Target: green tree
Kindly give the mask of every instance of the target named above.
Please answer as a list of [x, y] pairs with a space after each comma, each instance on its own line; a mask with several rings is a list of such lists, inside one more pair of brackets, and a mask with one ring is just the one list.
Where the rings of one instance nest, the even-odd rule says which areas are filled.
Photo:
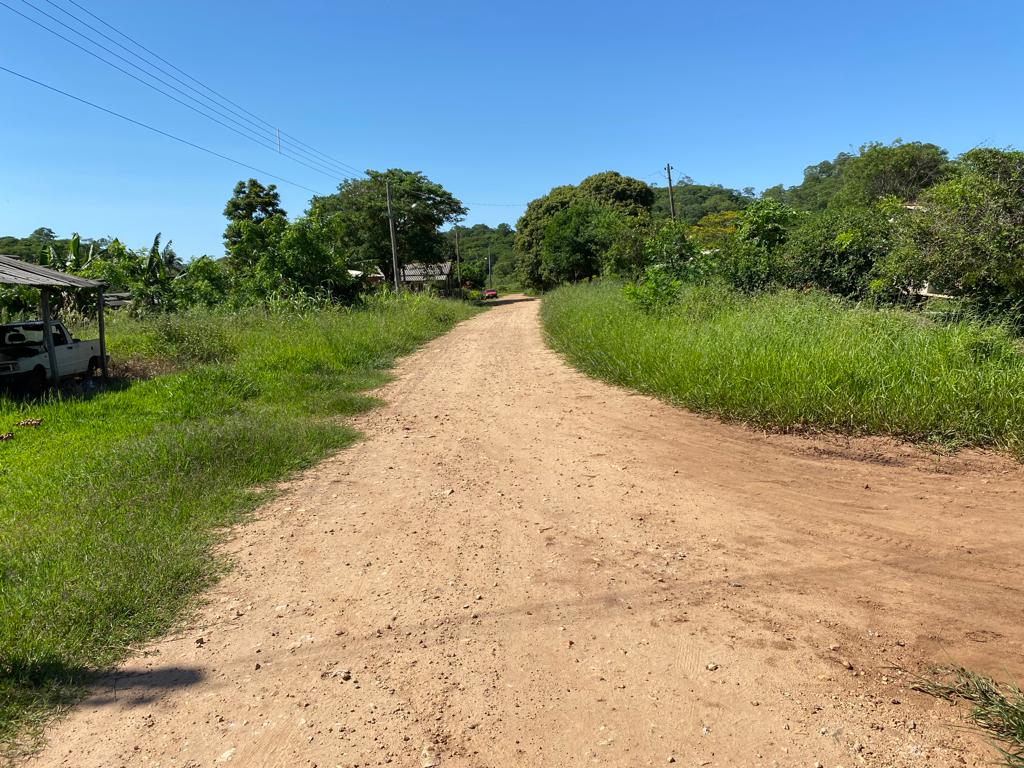
[[281, 208], [279, 194], [274, 184], [264, 186], [254, 178], [247, 181], [239, 181], [234, 188], [232, 196], [225, 205], [224, 216], [229, 220], [224, 235], [224, 241], [232, 266], [239, 270], [251, 269], [267, 251], [277, 247], [287, 221], [286, 212]]
[[969, 298], [986, 311], [1020, 311], [1024, 304], [1024, 152], [981, 148], [967, 152], [956, 161], [953, 175], [920, 196], [920, 204], [900, 218], [899, 244], [885, 266], [886, 288], [907, 291], [929, 283], [935, 288]]
[[902, 200], [913, 201], [924, 190], [943, 180], [949, 171], [948, 152], [935, 144], [916, 142], [905, 143], [897, 140], [890, 145], [875, 142], [862, 145], [859, 155], [844, 165], [841, 174], [841, 187], [828, 204], [832, 208], [851, 206], [867, 206], [886, 196], [893, 196]]
[[[673, 193], [678, 220], [686, 224], [694, 225], [706, 216], [724, 212], [742, 210], [753, 201], [753, 197], [743, 192], [718, 185], [702, 185], [684, 181], [674, 187]], [[654, 187], [655, 199], [651, 212], [656, 218], [668, 218], [670, 214], [669, 196], [667, 187]]]
[[604, 248], [608, 245], [593, 224], [603, 209], [593, 200], [581, 199], [574, 202], [568, 207], [552, 216], [545, 227], [541, 254], [540, 275], [543, 287], [550, 287], [567, 281], [574, 282], [601, 274], [601, 264]]
[[615, 272], [621, 269], [634, 274], [642, 260], [642, 238], [637, 235], [644, 226], [638, 222], [648, 220], [655, 193], [650, 186], [639, 180], [609, 171], [587, 177], [577, 186], [555, 187], [546, 195], [531, 202], [516, 226], [515, 249], [521, 281], [529, 287], [546, 288], [567, 280], [578, 280], [604, 272]]
[[194, 259], [185, 266], [183, 271], [175, 280], [173, 285], [176, 296], [176, 304], [181, 307], [200, 306], [210, 308], [226, 302], [230, 287], [230, 275], [225, 263], [205, 255]]
[[743, 219], [743, 213], [738, 210], [727, 210], [725, 211], [707, 214], [689, 229], [689, 235], [696, 245], [703, 249], [715, 250], [724, 247], [730, 238], [737, 233]]
[[595, 202], [626, 214], [634, 216], [649, 212], [654, 202], [654, 190], [643, 181], [612, 171], [607, 171], [586, 177], [577, 187], [577, 195], [591, 199]]
[[452, 227], [443, 234], [447, 244], [449, 258], [454, 261], [456, 232], [459, 239], [459, 251], [461, 255], [461, 270], [463, 282], [475, 287], [482, 287], [486, 281], [488, 256], [490, 257], [492, 276], [495, 286], [506, 285], [517, 282], [515, 274], [516, 264], [513, 251], [514, 247], [515, 232], [509, 225], [504, 223], [492, 228], [484, 224], [477, 224], [470, 227], [460, 226]]
[[745, 210], [737, 233], [740, 239], [752, 242], [765, 248], [771, 253], [785, 242], [790, 228], [800, 216], [799, 212], [785, 204], [769, 198], [756, 201]]
[[904, 200], [912, 200], [925, 189], [942, 180], [949, 171], [949, 163], [946, 150], [934, 144], [918, 142], [903, 142], [898, 139], [888, 145], [878, 142], [870, 142], [862, 145], [856, 154], [839, 153], [833, 161], [826, 161], [806, 167], [802, 184], [787, 188], [780, 185], [764, 190], [763, 197], [779, 201], [801, 210], [818, 211], [828, 207], [869, 206], [883, 197], [892, 195]]
[[576, 187], [569, 185], [554, 187], [545, 195], [530, 202], [526, 210], [517, 223], [514, 244], [520, 278], [525, 285], [537, 288], [544, 286], [541, 274], [541, 262], [544, 233], [545, 228], [552, 217], [572, 204], [576, 198]]
[[780, 185], [766, 189], [761, 197], [779, 201], [801, 210], [824, 210], [842, 186], [842, 172], [845, 167], [855, 156], [849, 153], [839, 153], [833, 161], [827, 160], [805, 168], [802, 184], [787, 188]]
[[866, 297], [870, 291], [872, 278], [876, 276], [876, 266], [888, 257], [893, 245], [893, 226], [890, 215], [878, 206], [831, 209], [806, 216], [790, 234], [784, 246], [781, 258], [781, 272], [786, 283], [797, 288], [814, 287], [833, 293], [853, 298]]
[[340, 184], [337, 192], [331, 195], [314, 197], [307, 214], [321, 231], [325, 246], [335, 258], [344, 258], [358, 270], [378, 268], [391, 279], [393, 275], [390, 236], [384, 183], [390, 183], [400, 265], [417, 262], [432, 264], [444, 261], [449, 254], [439, 228], [456, 221], [467, 213], [462, 203], [443, 187], [419, 172], [391, 169], [385, 171], [367, 171], [368, 179], [349, 179]]

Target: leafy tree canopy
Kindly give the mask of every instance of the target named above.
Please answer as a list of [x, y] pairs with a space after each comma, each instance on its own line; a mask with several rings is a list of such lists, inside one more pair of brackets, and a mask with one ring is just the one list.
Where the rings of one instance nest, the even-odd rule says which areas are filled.
[[327, 249], [336, 256], [343, 257], [357, 269], [366, 271], [379, 267], [390, 279], [393, 274], [390, 238], [385, 190], [385, 182], [390, 183], [400, 265], [410, 263], [438, 263], [447, 259], [448, 253], [440, 228], [456, 221], [467, 213], [463, 204], [443, 187], [419, 172], [390, 169], [386, 171], [367, 171], [368, 179], [349, 179], [340, 184], [337, 192], [331, 195], [313, 197], [307, 215], [321, 228]]
[[[718, 185], [705, 185], [684, 182], [674, 186], [673, 191], [677, 216], [677, 220], [689, 225], [694, 225], [701, 219], [710, 214], [742, 210], [753, 201], [752, 190], [743, 192]], [[667, 187], [654, 187], [655, 198], [652, 208], [652, 214], [659, 218], [668, 218], [670, 214], [669, 192]]]
[[949, 171], [948, 152], [934, 144], [918, 142], [905, 143], [898, 139], [891, 144], [872, 142], [862, 145], [857, 154], [841, 153], [832, 161], [826, 161], [807, 167], [804, 172], [804, 181], [798, 186], [787, 188], [780, 185], [765, 190], [763, 196], [783, 202], [802, 210], [823, 210], [828, 207], [866, 206], [890, 194], [904, 200], [914, 200], [921, 191], [942, 180]]

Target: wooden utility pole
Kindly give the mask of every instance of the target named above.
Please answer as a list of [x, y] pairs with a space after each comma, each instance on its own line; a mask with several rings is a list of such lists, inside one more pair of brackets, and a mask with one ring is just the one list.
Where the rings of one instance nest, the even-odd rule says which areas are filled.
[[670, 208], [670, 213], [672, 220], [676, 220], [676, 213], [674, 201], [674, 196], [671, 172], [672, 168], [671, 164], [666, 164], [666, 171], [668, 180], [668, 184]]
[[491, 262], [491, 249], [489, 244], [488, 247], [487, 257], [488, 273], [488, 287], [493, 289], [493, 282]]
[[390, 189], [390, 183], [388, 179], [385, 180], [386, 190], [387, 211], [388, 215], [391, 245], [393, 261], [394, 283], [396, 294], [400, 291], [399, 282], [397, 244], [395, 225], [392, 209], [392, 205]]
[[462, 297], [463, 293], [463, 289], [461, 277], [461, 266], [459, 242], [459, 229], [457, 225], [455, 227], [455, 248], [457, 267], [457, 275], [459, 296]]

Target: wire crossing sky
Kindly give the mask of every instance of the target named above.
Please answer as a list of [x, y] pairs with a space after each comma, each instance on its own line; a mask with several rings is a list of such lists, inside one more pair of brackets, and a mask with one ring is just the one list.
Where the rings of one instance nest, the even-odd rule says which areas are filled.
[[119, 236], [132, 248], [148, 244], [159, 230], [184, 257], [222, 254], [223, 208], [235, 182], [250, 175], [279, 184], [283, 205], [294, 216], [306, 209], [312, 191], [329, 194], [343, 178], [390, 166], [422, 171], [468, 203], [468, 223], [515, 223], [526, 202], [557, 186], [610, 168], [661, 185], [665, 162], [699, 182], [754, 188], [799, 182], [804, 167], [873, 140], [930, 140], [957, 154], [977, 145], [1020, 146], [1024, 112], [1017, 86], [1024, 74], [1024, 6], [1009, 2], [861, 2], [854, 5], [808, 2], [701, 4], [638, 2], [495, 3], [397, 0], [386, 4], [310, 2], [285, 6], [269, 0], [133, 4], [124, 0], [0, 0], [0, 97], [5, 107], [0, 127], [0, 234], [25, 235], [43, 225], [62, 235]]

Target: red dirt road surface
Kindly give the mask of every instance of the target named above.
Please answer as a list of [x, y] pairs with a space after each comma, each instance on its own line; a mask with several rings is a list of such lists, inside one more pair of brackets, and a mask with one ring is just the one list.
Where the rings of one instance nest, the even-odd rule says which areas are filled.
[[380, 395], [387, 405], [358, 420], [367, 439], [297, 478], [225, 547], [236, 564], [185, 628], [130, 660], [49, 733], [49, 746], [29, 764], [81, 768], [239, 766], [656, 766], [982, 766], [996, 757], [984, 739], [963, 726], [964, 710], [910, 691], [906, 670], [953, 662], [1000, 677], [1024, 681], [1023, 470], [1011, 460], [978, 453], [944, 458], [886, 441], [768, 436], [702, 417], [593, 381], [567, 367], [543, 342], [536, 301], [505, 302], [405, 359]]

